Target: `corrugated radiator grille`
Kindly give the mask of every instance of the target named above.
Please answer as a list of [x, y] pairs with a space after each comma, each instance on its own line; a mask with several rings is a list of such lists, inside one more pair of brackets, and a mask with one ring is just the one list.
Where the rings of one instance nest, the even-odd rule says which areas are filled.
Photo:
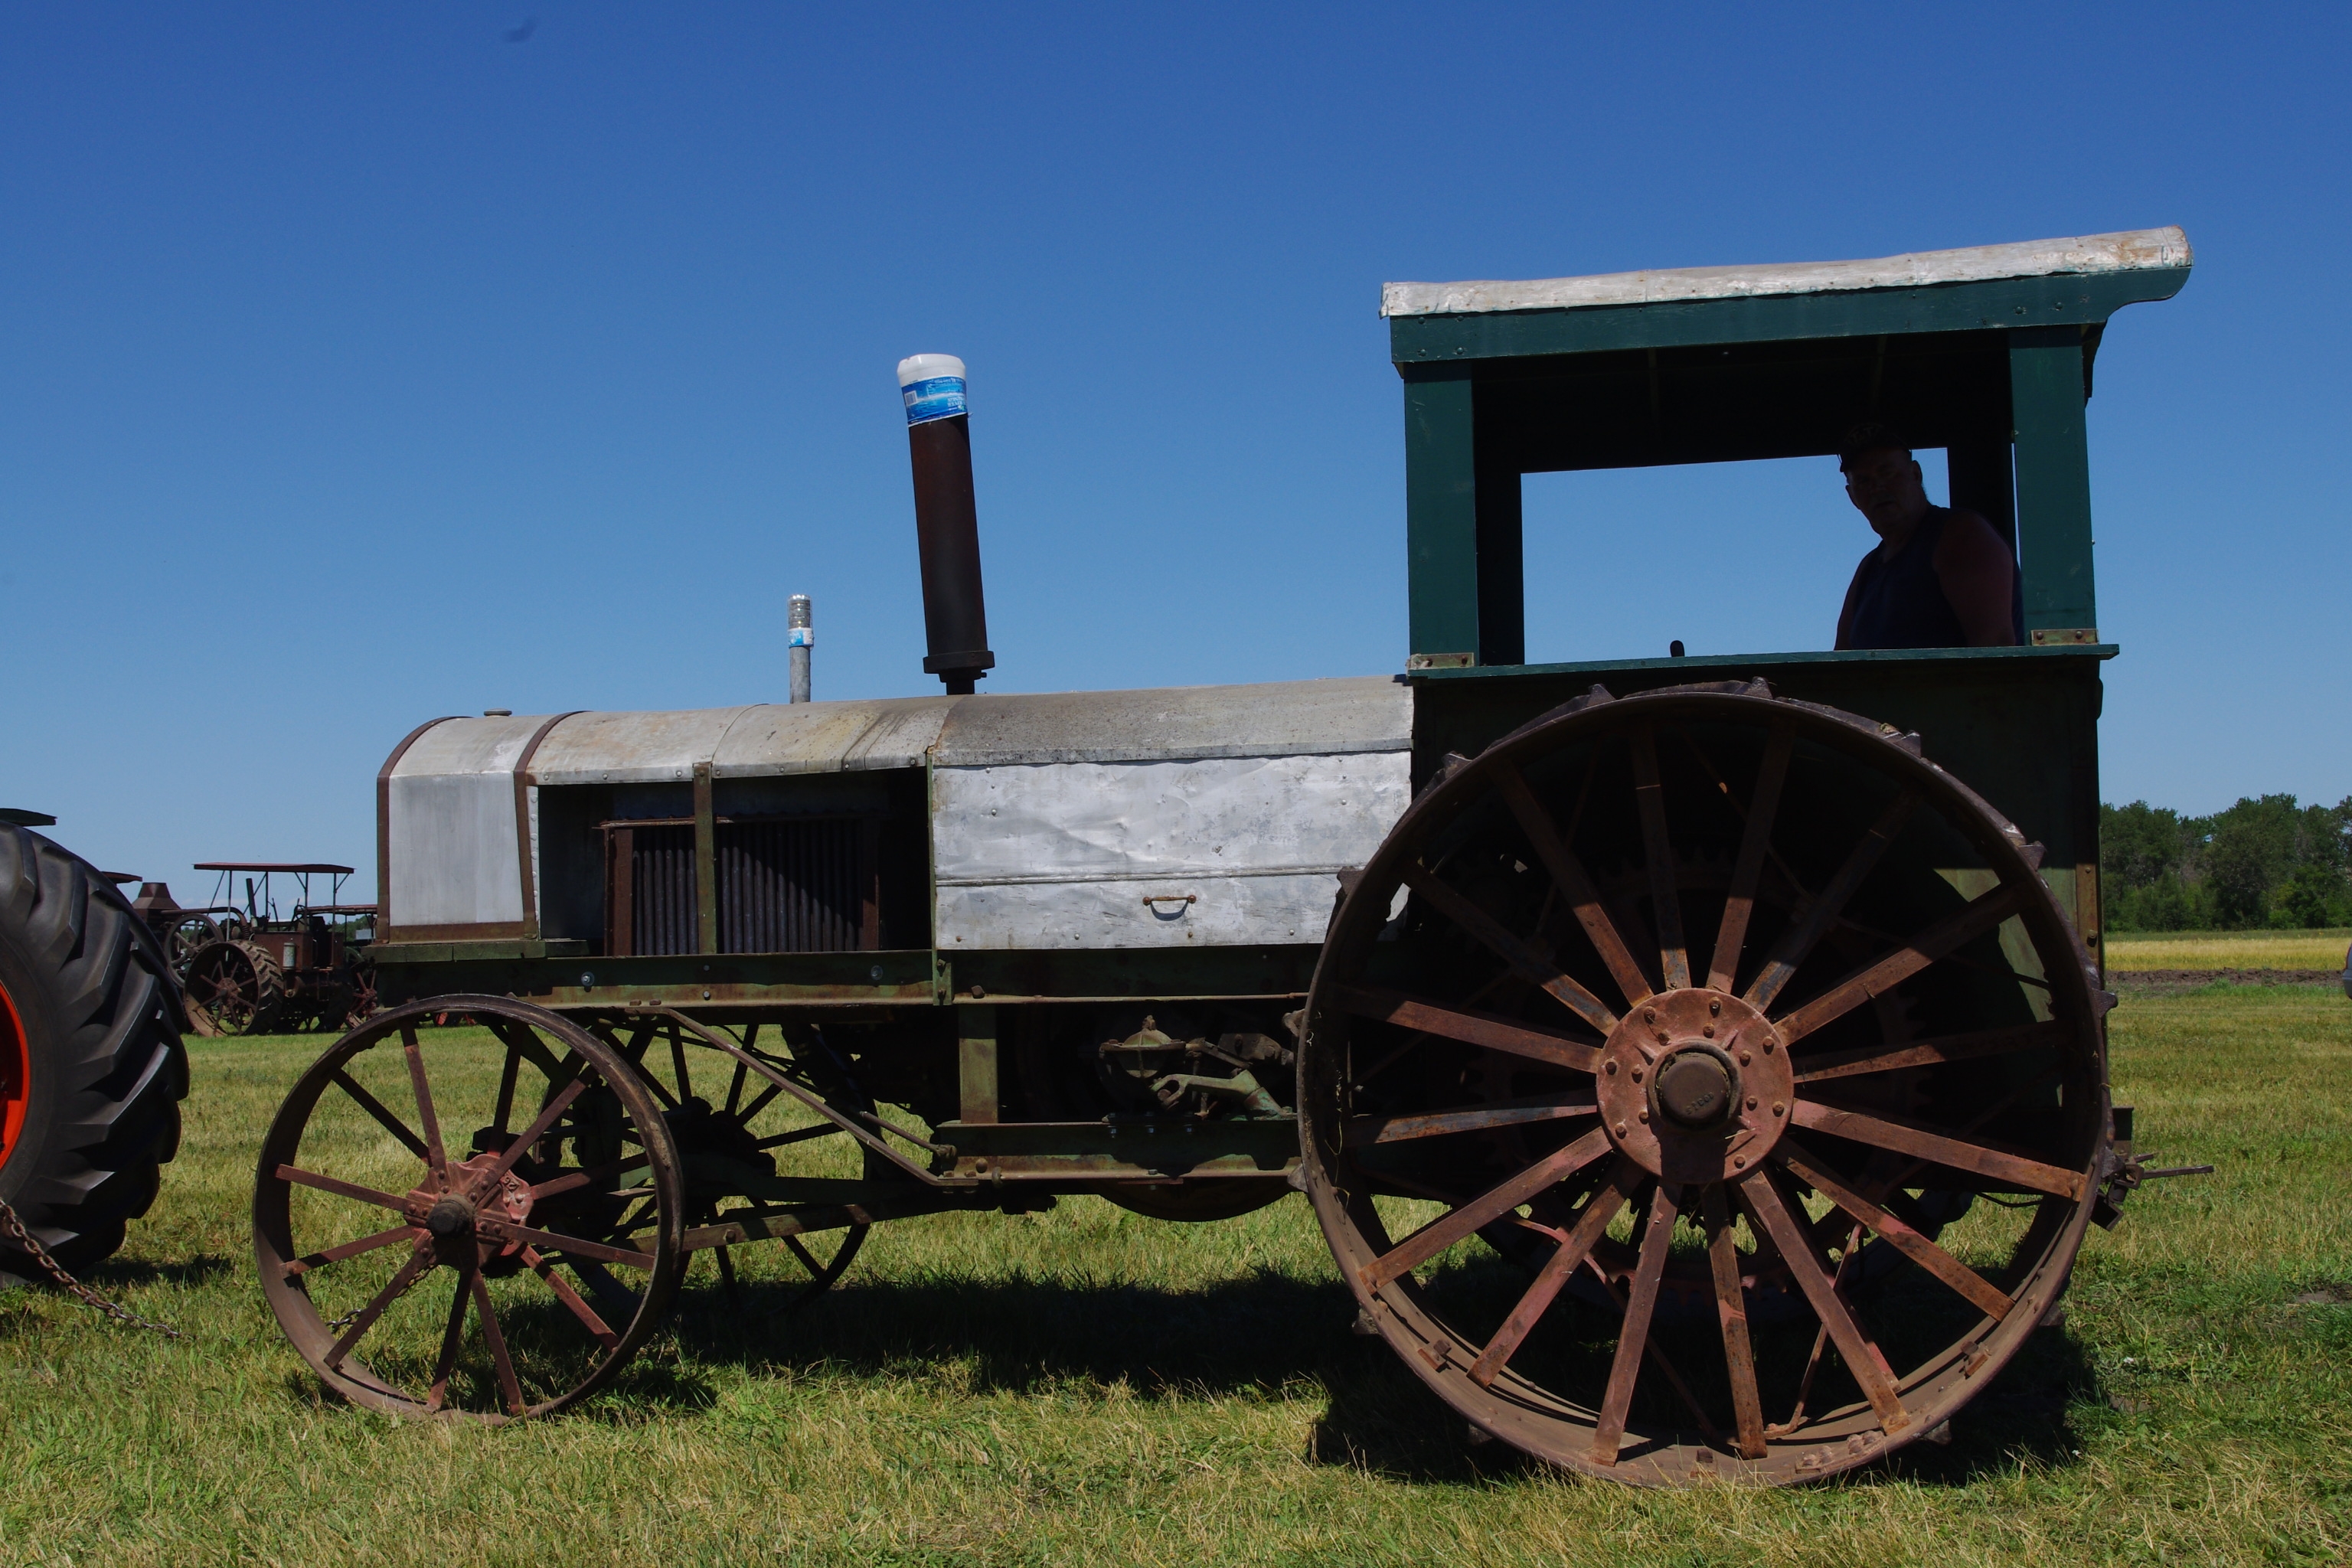
[[[877, 822], [867, 818], [792, 818], [722, 820], [715, 822], [718, 952], [731, 953], [847, 952], [880, 947], [877, 878]], [[692, 823], [625, 821], [603, 824], [606, 843], [605, 952], [614, 955], [690, 954], [699, 951], [694, 826]]]
[[856, 952], [864, 946], [872, 889], [861, 821], [835, 819], [728, 823], [717, 828], [719, 948], [728, 952]]
[[623, 824], [607, 827], [607, 952], [643, 955], [690, 954], [698, 951], [697, 928], [698, 892], [692, 826]]

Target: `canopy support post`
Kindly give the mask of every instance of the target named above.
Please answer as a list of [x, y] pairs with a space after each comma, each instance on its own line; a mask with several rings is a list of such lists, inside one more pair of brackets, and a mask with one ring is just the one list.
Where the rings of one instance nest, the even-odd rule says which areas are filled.
[[2024, 626], [2029, 644], [2089, 643], [2096, 640], [2089, 477], [2084, 406], [2084, 336], [2080, 326], [2017, 330], [2009, 333], [2011, 381]]
[[1475, 386], [1465, 366], [1399, 367], [1404, 377], [1410, 643], [1409, 670], [1524, 663], [1524, 590], [1519, 474], [1514, 463], [1483, 447], [1477, 437]]

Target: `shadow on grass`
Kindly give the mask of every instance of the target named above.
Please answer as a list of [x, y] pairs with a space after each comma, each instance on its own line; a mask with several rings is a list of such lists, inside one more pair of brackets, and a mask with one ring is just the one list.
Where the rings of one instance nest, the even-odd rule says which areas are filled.
[[[595, 1405], [600, 1418], [623, 1422], [649, 1406], [686, 1412], [713, 1405], [719, 1392], [702, 1368], [844, 1376], [951, 1377], [959, 1392], [1028, 1394], [1075, 1382], [1154, 1396], [1210, 1395], [1312, 1384], [1328, 1402], [1305, 1457], [1406, 1481], [1466, 1483], [1543, 1471], [1547, 1467], [1501, 1442], [1482, 1442], [1382, 1342], [1351, 1333], [1357, 1306], [1344, 1286], [1264, 1271], [1192, 1291], [1024, 1279], [847, 1282], [797, 1312], [771, 1314], [775, 1293], [752, 1288], [733, 1302], [717, 1287], [681, 1293], [669, 1340], [651, 1345]], [[1951, 1444], [1913, 1443], [1876, 1469], [1932, 1486], [1961, 1486], [2029, 1464], [2068, 1465], [2080, 1444], [2067, 1419], [2070, 1407], [2104, 1399], [2092, 1362], [2063, 1329], [2037, 1333], [2009, 1368], [1953, 1419]]]
[[2105, 1398], [2095, 1367], [2080, 1342], [2061, 1327], [2035, 1332], [1999, 1376], [1950, 1419], [1952, 1440], [1948, 1446], [1916, 1440], [1890, 1458], [1880, 1468], [1925, 1486], [1964, 1486], [1993, 1475], [2012, 1473], [2021, 1465], [2063, 1468], [2079, 1461], [2081, 1441], [2069, 1412], [2085, 1403], [2103, 1405]]
[[109, 1259], [77, 1278], [102, 1294], [108, 1291], [159, 1284], [187, 1288], [200, 1287], [241, 1267], [239, 1261], [219, 1255], [205, 1254], [177, 1261], [159, 1263], [117, 1258]]

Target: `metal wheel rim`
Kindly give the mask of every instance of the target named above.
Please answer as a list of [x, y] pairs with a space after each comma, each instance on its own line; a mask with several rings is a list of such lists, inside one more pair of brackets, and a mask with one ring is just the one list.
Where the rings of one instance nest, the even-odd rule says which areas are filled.
[[[509, 998], [468, 995], [420, 1001], [378, 1014], [332, 1045], [290, 1089], [264, 1140], [253, 1211], [256, 1259], [265, 1297], [295, 1350], [331, 1390], [365, 1407], [406, 1416], [467, 1416], [491, 1425], [558, 1412], [608, 1384], [666, 1319], [681, 1271], [682, 1192], [676, 1154], [657, 1108], [635, 1074], [601, 1042], [562, 1016]], [[297, 1183], [280, 1172], [300, 1157], [301, 1137], [316, 1109], [355, 1058], [396, 1036], [414, 1064], [425, 1047], [416, 1027], [441, 1011], [465, 1013], [497, 1034], [519, 1025], [552, 1038], [586, 1067], [581, 1076], [613, 1092], [626, 1112], [648, 1174], [647, 1189], [657, 1216], [644, 1238], [650, 1246], [634, 1309], [621, 1321], [601, 1296], [588, 1310], [610, 1334], [597, 1337], [584, 1319], [575, 1326], [603, 1342], [585, 1373], [545, 1398], [517, 1397], [512, 1384], [499, 1389], [501, 1408], [460, 1411], [374, 1372], [358, 1356], [372, 1323], [329, 1323], [310, 1298], [307, 1276], [322, 1254], [299, 1252], [289, 1200]], [[480, 1279], [436, 1259], [425, 1264], [418, 1280], [455, 1275], [447, 1356], [467, 1320], [487, 1344], [499, 1338], [485, 1329]], [[395, 1256], [432, 1257], [425, 1205], [404, 1204], [375, 1245]], [[560, 1305], [580, 1317], [582, 1292], [555, 1283], [554, 1268], [572, 1263], [573, 1252], [551, 1246], [538, 1255], [551, 1267], [517, 1269], [515, 1279], [536, 1273]], [[408, 1198], [431, 1188], [431, 1161], [423, 1158], [419, 1187]], [[471, 1310], [456, 1311], [457, 1294], [474, 1293]], [[419, 1123], [426, 1122], [419, 1099], [405, 1108]], [[385, 1205], [353, 1202], [351, 1214], [366, 1207], [380, 1215]], [[551, 1087], [532, 1122], [560, 1094]], [[438, 1382], [446, 1386], [449, 1368], [437, 1365]]]
[[5, 985], [0, 985], [0, 1167], [5, 1167], [21, 1135], [26, 1115], [29, 1095], [30, 1053], [27, 1035], [15, 1002]]
[[[1969, 790], [1865, 720], [1773, 698], [1759, 684], [1739, 690], [1685, 689], [1613, 700], [1598, 692], [1496, 742], [1473, 762], [1455, 761], [1413, 805], [1363, 873], [1335, 921], [1310, 995], [1299, 1095], [1307, 1188], [1341, 1268], [1374, 1323], [1419, 1375], [1471, 1423], [1545, 1459], [1596, 1476], [1644, 1485], [1683, 1485], [1715, 1478], [1778, 1483], [1815, 1479], [1874, 1460], [1935, 1427], [2012, 1357], [2063, 1286], [2091, 1213], [2105, 1149], [2105, 1107], [2102, 1010], [2086, 958], [2013, 830]], [[1666, 1441], [1599, 1458], [1608, 1398], [1586, 1405], [1517, 1377], [1507, 1363], [1482, 1366], [1482, 1336], [1460, 1334], [1427, 1300], [1410, 1266], [1391, 1279], [1369, 1267], [1397, 1250], [1342, 1147], [1347, 1038], [1355, 1013], [1343, 990], [1378, 937], [1408, 859], [1486, 797], [1494, 780], [1561, 746], [1640, 723], [1740, 716], [1764, 729], [1776, 724], [1830, 752], [1855, 759], [1920, 794], [1972, 844], [2016, 901], [2013, 910], [2046, 963], [2052, 1006], [2064, 1028], [2064, 1108], [2071, 1154], [2065, 1171], [2080, 1184], [2069, 1198], [2042, 1200], [2017, 1248], [2032, 1265], [2009, 1285], [2010, 1310], [1917, 1366], [1895, 1368], [1893, 1391], [1907, 1421], [1898, 1428], [1864, 1403], [1814, 1420], [1750, 1456], [1745, 1440]], [[1634, 1352], [1634, 1383], [1650, 1373], [1642, 1351]], [[1694, 951], [1707, 932], [1688, 933]]]

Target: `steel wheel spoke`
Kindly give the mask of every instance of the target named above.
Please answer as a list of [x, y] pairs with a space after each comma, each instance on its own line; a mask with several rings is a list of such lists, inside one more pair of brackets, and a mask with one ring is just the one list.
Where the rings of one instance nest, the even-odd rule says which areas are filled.
[[655, 1263], [650, 1252], [562, 1235], [483, 1215], [478, 1218], [475, 1227], [481, 1236], [507, 1244], [521, 1242], [544, 1250], [561, 1253], [567, 1258], [574, 1257], [650, 1270]]
[[1793, 746], [1793, 733], [1783, 726], [1771, 730], [1745, 823], [1742, 840], [1710, 962], [1707, 987], [1729, 994], [1737, 991], [1737, 975]]
[[1801, 1180], [1996, 1321], [2005, 1318], [2013, 1304], [2011, 1299], [1934, 1241], [1830, 1174], [1825, 1164], [1792, 1140], [1785, 1138], [1771, 1156]]
[[526, 1415], [527, 1407], [518, 1377], [488, 1293], [487, 1282], [477, 1269], [471, 1272], [472, 1290], [484, 1337], [491, 1352], [501, 1394], [509, 1414], [519, 1417]]
[[607, 1311], [619, 1318], [633, 1319], [640, 1309], [643, 1298], [628, 1289], [595, 1260], [574, 1256], [558, 1259], [586, 1283]]
[[[749, 1062], [738, 1058], [735, 1065], [724, 1107], [725, 1112], [731, 1116], [736, 1114], [749, 1074]], [[744, 1048], [749, 1052], [748, 1043]]]
[[447, 1163], [445, 1148], [434, 1106], [419, 1045], [414, 1026], [404, 1024], [401, 1028], [404, 1048], [420, 1118], [425, 1130], [425, 1159], [431, 1172], [436, 1178], [442, 1175]]
[[787, 1247], [806, 1270], [813, 1279], [824, 1278], [824, 1268], [797, 1236], [788, 1235], [782, 1238]]
[[1917, 805], [1918, 796], [1907, 789], [1897, 796], [1854, 847], [1828, 886], [1805, 907], [1801, 919], [1782, 939], [1743, 998], [1759, 1009], [1768, 1011], [1907, 821]]
[[2009, 917], [2025, 901], [2026, 889], [2006, 886], [1990, 890], [1915, 936], [1908, 946], [1855, 972], [1833, 988], [1773, 1022], [1786, 1046], [1825, 1026], [1873, 996], [1881, 994]]
[[1601, 896], [1588, 873], [1516, 769], [1499, 764], [1493, 779], [1544, 867], [1593, 944], [1631, 1007], [1654, 994], [1646, 977], [1605, 910]]
[[475, 1181], [471, 1190], [477, 1200], [495, 1190], [501, 1179], [550, 1129], [589, 1084], [585, 1077], [577, 1075], [551, 1098], [528, 1130], [513, 1140], [487, 1171]]
[[446, 1405], [447, 1386], [461, 1348], [466, 1314], [469, 1300], [469, 1286], [475, 1271], [469, 1268], [461, 1270], [453, 1292], [450, 1310], [425, 1405], [427, 1413], [438, 1412]]
[[413, 1285], [424, 1273], [435, 1267], [436, 1258], [430, 1247], [421, 1244], [374, 1298], [363, 1306], [321, 1359], [330, 1371], [339, 1368], [353, 1345], [367, 1333], [386, 1309]]
[[560, 1059], [551, 1053], [530, 1027], [520, 1021], [492, 1015], [481, 1020], [485, 1026], [509, 1049], [540, 1068], [551, 1080], [563, 1079], [577, 1059], [576, 1055], [567, 1049], [565, 1057]]
[[1483, 1386], [1489, 1385], [1549, 1308], [1558, 1294], [1644, 1178], [1640, 1165], [1620, 1155], [1605, 1184], [1587, 1199], [1575, 1224], [1555, 1249], [1504, 1323], [1497, 1329], [1472, 1367], [1469, 1375]]
[[1344, 1128], [1343, 1142], [1348, 1146], [1383, 1144], [1584, 1116], [1598, 1115], [1599, 1107], [1589, 1100], [1572, 1101], [1549, 1097], [1528, 1101], [1501, 1102], [1473, 1110], [1401, 1116], [1366, 1116], [1349, 1119]]
[[1548, 1063], [1590, 1075], [1598, 1071], [1601, 1058], [1596, 1046], [1575, 1037], [1494, 1015], [1446, 1007], [1380, 988], [1340, 984], [1333, 989], [1333, 1000], [1350, 1014]]
[[1702, 1216], [1708, 1237], [1709, 1262], [1734, 1407], [1738, 1453], [1748, 1459], [1761, 1458], [1765, 1452], [1764, 1423], [1747, 1318], [1736, 1234], [1721, 1184], [1708, 1185], [1702, 1196]]
[[[1804, 1425], [1804, 1413], [1829, 1337], [1828, 1326], [1820, 1323], [1801, 1377], [1797, 1395], [1788, 1422], [1766, 1427], [1768, 1436], [1787, 1436]], [[1860, 1247], [1863, 1227], [1857, 1223], [1851, 1226], [1831, 1279], [1832, 1291], [1841, 1289], [1850, 1264]]]
[[1970, 1059], [2047, 1047], [2061, 1047], [2074, 1032], [2064, 1021], [2053, 1021], [1941, 1037], [1921, 1041], [1901, 1042], [1793, 1060], [1794, 1080], [1800, 1084]]
[[2079, 1199], [2086, 1184], [2083, 1174], [1987, 1146], [1968, 1142], [1904, 1121], [1801, 1099], [1790, 1110], [1792, 1125], [1926, 1159], [1934, 1163], [2057, 1196]]
[[1475, 1199], [1430, 1222], [1359, 1272], [1365, 1290], [1372, 1292], [1552, 1185], [1601, 1157], [1611, 1148], [1604, 1130], [1598, 1128]]
[[404, 1224], [299, 1258], [285, 1266], [285, 1276], [290, 1279], [312, 1270], [378, 1249], [404, 1239], [420, 1239], [423, 1233], [415, 1226]]
[[1402, 879], [1434, 909], [1491, 950], [1525, 978], [1538, 986], [1604, 1035], [1615, 1027], [1618, 1017], [1591, 994], [1461, 894], [1415, 863], [1408, 863]]
[[1645, 722], [1634, 730], [1631, 742], [1638, 808], [1643, 834], [1645, 858], [1654, 903], [1653, 917], [1660, 947], [1663, 984], [1668, 991], [1690, 986], [1690, 973], [1679, 904], [1678, 868], [1670, 846], [1655, 747], [1654, 727]]
[[527, 1247], [520, 1253], [525, 1263], [549, 1288], [557, 1298], [582, 1323], [594, 1339], [608, 1351], [616, 1349], [621, 1338], [555, 1270], [553, 1263], [534, 1247]]
[[775, 1098], [783, 1092], [782, 1087], [771, 1082], [736, 1114], [739, 1121], [747, 1124]]
[[1661, 1182], [1654, 1193], [1603, 1402], [1593, 1436], [1591, 1458], [1600, 1465], [1614, 1465], [1642, 1362], [1677, 1215], [1675, 1185]]
[[[1720, 1440], [1720, 1431], [1653, 1336], [1643, 1350], [1649, 1363], [1666, 1380], [1709, 1442]], [[1627, 1298], [1608, 1277], [1596, 1258], [1587, 1255], [1585, 1266], [1606, 1298], [1622, 1317], [1627, 1306]]]
[[342, 1181], [289, 1164], [280, 1164], [275, 1172], [276, 1178], [405, 1214], [411, 1210], [413, 1200]]
[[1740, 1205], [1759, 1231], [1770, 1235], [1785, 1263], [1875, 1412], [1883, 1429], [1890, 1435], [1907, 1429], [1912, 1423], [1892, 1379], [1822, 1267], [1811, 1244], [1765, 1173], [1759, 1171], [1737, 1186]]
[[[1998, 1121], [2026, 1098], [2056, 1080], [2063, 1068], [2053, 1066], [2034, 1079], [2018, 1086], [1995, 1104], [1974, 1118], [1952, 1135], [1964, 1139], [1975, 1135]], [[1933, 1162], [1915, 1157], [1899, 1170], [1883, 1180], [1873, 1180], [1870, 1189], [1872, 1194], [1882, 1199], [1908, 1184], [1911, 1179]]]
[[605, 1180], [648, 1164], [648, 1156], [641, 1152], [603, 1163], [597, 1167], [571, 1172], [528, 1189], [535, 1202], [597, 1182]]
[[757, 1141], [753, 1147], [763, 1151], [844, 1132], [847, 1131], [837, 1124], [828, 1122], [794, 1130]]
[[491, 1126], [500, 1132], [506, 1131], [510, 1121], [522, 1054], [509, 1043], [502, 1065], [500, 1081]]
[[369, 1091], [350, 1076], [347, 1070], [338, 1069], [332, 1079], [359, 1106], [382, 1125], [414, 1155], [431, 1164], [432, 1155], [425, 1142], [420, 1138]]

